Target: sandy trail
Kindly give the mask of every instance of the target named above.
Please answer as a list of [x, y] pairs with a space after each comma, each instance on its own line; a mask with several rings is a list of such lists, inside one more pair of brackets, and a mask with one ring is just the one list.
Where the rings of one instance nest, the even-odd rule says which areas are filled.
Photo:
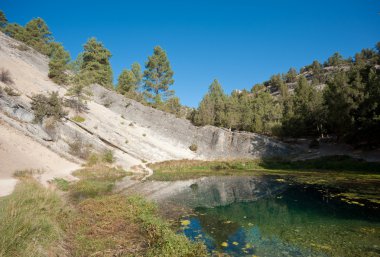
[[5, 124], [0, 121], [0, 197], [11, 193], [17, 181], [13, 176], [14, 172], [18, 170], [31, 169], [37, 169], [45, 171], [38, 178], [42, 183], [46, 185], [48, 181], [56, 177], [69, 179], [73, 179], [71, 172], [81, 167], [77, 164], [73, 163], [63, 158], [17, 130]]

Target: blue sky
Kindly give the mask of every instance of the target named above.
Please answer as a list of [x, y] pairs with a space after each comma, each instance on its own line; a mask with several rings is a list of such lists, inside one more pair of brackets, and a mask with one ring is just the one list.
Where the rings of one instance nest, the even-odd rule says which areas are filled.
[[322, 62], [337, 50], [345, 57], [351, 56], [363, 48], [373, 47], [380, 39], [380, 0], [321, 0], [317, 1], [243, 0], [232, 0], [152, 1], [122, 1], [110, 0], [106, 1], [72, 0], [61, 1], [1, 0], [0, 7], [6, 14], [10, 22], [16, 22], [23, 25], [32, 18], [41, 17], [47, 22], [56, 40], [62, 42], [73, 58], [81, 51], [83, 45], [89, 37], [94, 36], [104, 43], [113, 55], [111, 61], [115, 77], [124, 69], [136, 61], [143, 65], [155, 46], [160, 45], [166, 50], [175, 74], [175, 83], [172, 87], [180, 98], [182, 103], [191, 106], [197, 106], [214, 78], [218, 79], [228, 93], [235, 89], [250, 88], [255, 84], [266, 80], [273, 74], [286, 72], [291, 67], [300, 68], [316, 59]]

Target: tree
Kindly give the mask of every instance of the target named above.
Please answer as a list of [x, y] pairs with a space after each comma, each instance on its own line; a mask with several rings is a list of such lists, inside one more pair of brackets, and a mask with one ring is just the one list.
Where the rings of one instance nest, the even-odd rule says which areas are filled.
[[174, 73], [171, 68], [166, 52], [159, 46], [154, 47], [154, 52], [152, 56], [148, 57], [148, 60], [145, 65], [146, 70], [144, 72], [144, 87], [146, 96], [149, 102], [153, 102], [158, 105], [162, 100], [166, 100], [173, 92], [169, 90], [169, 86], [174, 83], [173, 77]]
[[270, 79], [269, 83], [270, 85], [274, 90], [275, 91], [279, 90], [282, 86], [283, 87], [284, 82], [280, 74], [276, 74], [278, 75], [273, 75]]
[[86, 82], [88, 85], [97, 83], [107, 88], [112, 89], [112, 71], [110, 63], [111, 54], [109, 50], [105, 48], [103, 44], [94, 38], [90, 38], [84, 46], [83, 59], [81, 70], [79, 75], [86, 78]]
[[5, 28], [3, 30], [5, 34], [17, 40], [22, 42], [26, 42], [26, 32], [25, 28], [15, 23], [10, 23], [12, 24], [7, 24]]
[[329, 130], [336, 134], [339, 141], [350, 133], [349, 132], [353, 129], [354, 121], [352, 117], [352, 112], [358, 107], [358, 103], [354, 101], [353, 96], [357, 94], [356, 90], [351, 87], [346, 72], [339, 72], [327, 83], [327, 87], [324, 93], [324, 98], [325, 104], [328, 109], [328, 122]]
[[296, 69], [292, 68], [291, 67], [285, 77], [286, 78], [286, 82], [288, 83], [292, 83], [296, 82], [298, 73], [297, 73]]
[[41, 53], [50, 56], [51, 52], [50, 44], [53, 40], [52, 34], [44, 20], [40, 18], [36, 18], [28, 22], [25, 26], [25, 30], [26, 34], [25, 39], [25, 43], [32, 47]]
[[136, 81], [135, 86], [137, 90], [141, 85], [142, 80], [143, 76], [141, 69], [141, 67], [139, 63], [136, 62], [132, 64], [131, 70], [134, 75]]
[[182, 107], [180, 103], [180, 101], [178, 97], [173, 97], [169, 99], [165, 102], [164, 110], [170, 113], [174, 114], [178, 117], [182, 116], [181, 115], [181, 111]]
[[91, 90], [90, 92], [89, 87], [88, 81], [84, 80], [78, 75], [74, 77], [71, 85], [67, 91], [66, 95], [71, 97], [73, 106], [71, 107], [74, 107], [77, 115], [85, 109], [85, 102], [91, 94]]
[[56, 120], [58, 120], [62, 118], [68, 114], [63, 110], [63, 101], [61, 97], [60, 99], [58, 92], [51, 92], [53, 93], [49, 93], [49, 96], [41, 95], [43, 94], [38, 94], [32, 97], [31, 108], [34, 112], [35, 118], [34, 117], [35, 122], [37, 122], [41, 123], [45, 117], [52, 117]]
[[194, 123], [198, 125], [209, 125], [222, 126], [226, 126], [227, 121], [226, 112], [227, 96], [225, 95], [221, 86], [217, 80], [214, 80], [210, 86], [208, 92], [202, 100], [196, 113], [194, 116]]
[[49, 63], [49, 72], [48, 76], [56, 83], [60, 85], [67, 84], [68, 80], [68, 76], [66, 73], [68, 63], [70, 60], [70, 56], [69, 54], [63, 47], [60, 43], [53, 43], [52, 46], [52, 56]]
[[337, 52], [332, 55], [332, 56], [328, 58], [327, 63], [326, 61], [324, 65], [325, 67], [334, 66], [338, 66], [344, 64], [344, 62], [345, 62], [343, 58], [340, 54], [340, 53]]
[[3, 11], [1, 9], [0, 12], [0, 29], [2, 30], [7, 25], [8, 21]]
[[120, 93], [124, 95], [128, 95], [130, 96], [134, 94], [137, 94], [142, 80], [141, 66], [137, 63], [133, 63], [131, 69], [131, 70], [124, 69], [120, 75], [118, 79], [117, 90]]
[[118, 92], [124, 95], [135, 91], [136, 89], [136, 79], [133, 72], [129, 70], [125, 69], [124, 69], [118, 78], [117, 89]]
[[81, 53], [79, 53], [76, 59], [72, 61], [68, 64], [68, 69], [74, 73], [76, 75], [80, 73], [82, 65], [83, 65], [83, 52]]

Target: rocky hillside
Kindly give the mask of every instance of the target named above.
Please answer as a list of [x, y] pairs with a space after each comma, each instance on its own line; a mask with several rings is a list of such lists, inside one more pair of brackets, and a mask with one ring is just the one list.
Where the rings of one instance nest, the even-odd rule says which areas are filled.
[[[0, 158], [0, 163], [17, 158], [10, 164], [0, 166], [0, 174], [11, 174], [16, 170], [28, 168], [38, 168], [46, 171], [47, 179], [61, 175], [66, 176], [83, 161], [72, 151], [71, 146], [75, 143], [80, 143], [81, 148], [95, 151], [112, 150], [116, 159], [116, 164], [128, 169], [134, 166], [146, 163], [175, 159], [251, 158], [289, 154], [292, 149], [282, 143], [267, 137], [251, 133], [233, 132], [223, 129], [210, 126], [200, 127], [193, 126], [189, 121], [177, 118], [173, 115], [148, 107], [120, 95], [115, 92], [96, 85], [92, 85], [93, 97], [87, 103], [87, 110], [80, 115], [86, 119], [82, 122], [73, 121], [74, 112], [68, 108], [68, 115], [64, 120], [52, 128], [48, 123], [38, 124], [33, 123], [34, 115], [30, 105], [31, 97], [38, 93], [58, 92], [61, 96], [65, 97], [66, 89], [53, 83], [48, 77], [48, 59], [34, 50], [0, 32], [0, 69], [9, 70], [13, 83], [7, 84], [0, 82], [0, 86], [3, 90], [0, 96], [0, 129], [5, 132], [1, 133]], [[16, 148], [8, 145], [13, 140], [11, 133], [22, 136]], [[188, 148], [192, 145], [198, 149], [194, 152]], [[45, 165], [47, 159], [51, 159], [51, 165]], [[24, 151], [17, 151], [18, 146]], [[29, 160], [25, 164], [22, 160]], [[48, 156], [50, 152], [54, 157]]]

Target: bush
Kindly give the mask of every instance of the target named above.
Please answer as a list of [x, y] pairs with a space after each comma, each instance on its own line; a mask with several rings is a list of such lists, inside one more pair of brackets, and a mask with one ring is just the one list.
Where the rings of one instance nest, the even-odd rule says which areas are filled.
[[199, 147], [195, 144], [192, 144], [189, 148], [191, 151], [196, 152], [198, 148]]
[[75, 140], [68, 144], [70, 148], [69, 150], [70, 154], [71, 154], [82, 159], [88, 159], [91, 153], [90, 145], [84, 143], [82, 139], [80, 137], [76, 137]]
[[9, 71], [10, 70], [1, 69], [0, 72], [0, 81], [4, 83], [5, 84], [9, 85], [14, 84], [14, 82]]
[[115, 160], [114, 156], [113, 151], [109, 150], [105, 150], [102, 155], [102, 160], [105, 162], [109, 163], [113, 163]]
[[5, 87], [4, 90], [7, 95], [12, 96], [19, 96], [21, 95], [12, 88], [10, 87]]
[[35, 118], [35, 122], [37, 122], [41, 123], [45, 117], [51, 117], [55, 118], [56, 121], [59, 120], [67, 115], [67, 114], [63, 109], [63, 101], [61, 97], [59, 97], [58, 92], [49, 93], [49, 97], [42, 94], [38, 94], [32, 97], [32, 101], [31, 105], [34, 112]]

